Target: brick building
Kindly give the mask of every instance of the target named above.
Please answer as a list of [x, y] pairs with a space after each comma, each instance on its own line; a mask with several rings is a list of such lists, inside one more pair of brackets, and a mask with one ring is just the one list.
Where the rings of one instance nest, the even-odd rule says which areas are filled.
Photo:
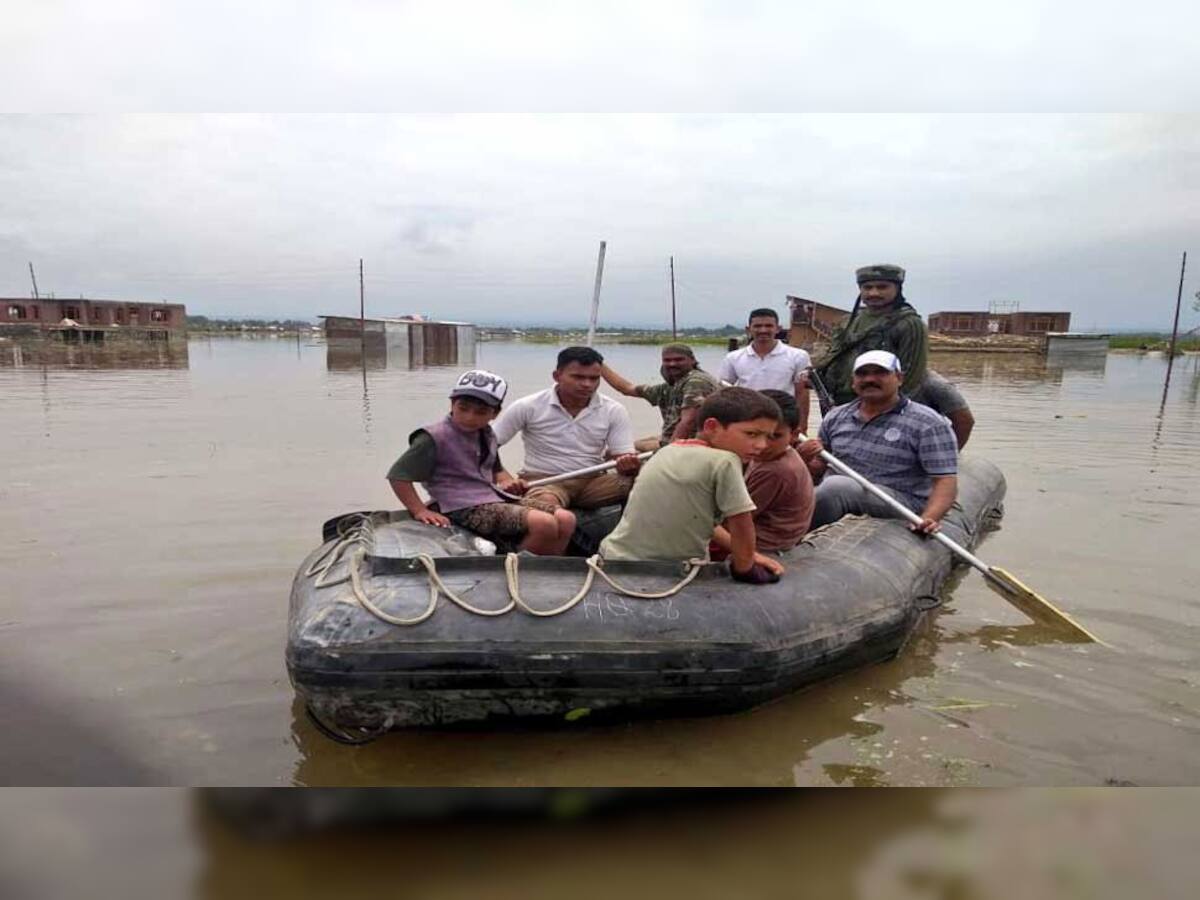
[[0, 298], [0, 333], [43, 334], [61, 335], [65, 339], [80, 339], [99, 342], [110, 336], [122, 335], [132, 338], [162, 339], [175, 332], [183, 332], [186, 328], [186, 307], [182, 304], [137, 302], [87, 299], [54, 299]]
[[788, 295], [786, 299], [790, 310], [790, 322], [788, 344], [810, 351], [816, 342], [828, 342], [835, 327], [844, 323], [850, 315], [849, 311], [813, 300]]
[[979, 311], [951, 311], [932, 313], [929, 318], [929, 332], [961, 336], [985, 336], [991, 334], [1030, 336], [1040, 336], [1050, 332], [1064, 332], [1069, 331], [1071, 313], [1067, 312], [1020, 312], [998, 313]]

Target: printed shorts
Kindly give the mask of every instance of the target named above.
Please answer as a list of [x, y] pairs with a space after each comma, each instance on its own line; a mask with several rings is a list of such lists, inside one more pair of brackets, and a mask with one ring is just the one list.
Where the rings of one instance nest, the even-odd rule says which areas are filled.
[[456, 510], [446, 515], [452, 523], [469, 530], [485, 538], [502, 541], [514, 545], [520, 543], [527, 533], [529, 508], [513, 503], [497, 502]]

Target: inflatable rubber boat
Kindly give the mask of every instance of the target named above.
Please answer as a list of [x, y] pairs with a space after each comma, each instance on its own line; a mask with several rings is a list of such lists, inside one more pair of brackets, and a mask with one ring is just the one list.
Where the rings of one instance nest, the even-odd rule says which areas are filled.
[[[330, 736], [343, 741], [368, 740], [394, 728], [510, 722], [520, 720], [567, 721], [723, 713], [744, 709], [846, 670], [885, 660], [897, 654], [920, 617], [932, 605], [955, 560], [943, 545], [913, 534], [902, 521], [850, 517], [809, 534], [799, 546], [781, 556], [788, 570], [777, 584], [757, 587], [733, 582], [724, 563], [668, 563], [496, 554], [494, 544], [459, 529], [440, 529], [415, 522], [401, 511], [341, 515], [325, 524], [322, 544], [302, 563], [292, 586], [286, 659], [292, 684], [314, 722]], [[958, 503], [943, 522], [944, 533], [969, 549], [1001, 511], [1006, 484], [1000, 471], [987, 460], [967, 457], [960, 463]], [[581, 520], [582, 553], [590, 552], [586, 534], [598, 523]]]

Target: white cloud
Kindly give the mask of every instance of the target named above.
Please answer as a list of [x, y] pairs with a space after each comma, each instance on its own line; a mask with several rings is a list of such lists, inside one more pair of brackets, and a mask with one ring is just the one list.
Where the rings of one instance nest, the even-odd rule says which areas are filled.
[[1195, 110], [1200, 91], [1193, 69], [1197, 6], [1177, 0], [1145, 0], [1135, 6], [1115, 0], [1010, 0], [1003, 4], [967, 4], [945, 0], [864, 0], [835, 5], [786, 2], [645, 0], [497, 2], [493, 0], [346, 0], [338, 4], [281, 0], [162, 3], [149, 0], [44, 0], [7, 10], [0, 45], [6, 76], [0, 84], [0, 103], [9, 110], [315, 111], [642, 110], [940, 110]]
[[666, 308], [666, 258], [675, 254], [684, 322], [735, 321], [748, 306], [780, 302], [788, 291], [844, 303], [853, 297], [852, 268], [869, 261], [896, 260], [911, 270], [910, 296], [923, 312], [1002, 299], [1070, 309], [1106, 326], [1154, 324], [1180, 252], [1200, 226], [1200, 134], [1195, 116], [335, 116], [170, 116], [0, 117], [0, 294], [26, 294], [27, 260], [34, 260], [43, 288], [68, 295], [171, 297], [207, 315], [308, 315], [357, 309], [357, 259], [366, 258], [368, 302], [380, 315], [422, 310], [482, 321], [581, 321], [586, 313], [598, 240], [609, 240], [603, 307], [608, 322], [661, 322]]

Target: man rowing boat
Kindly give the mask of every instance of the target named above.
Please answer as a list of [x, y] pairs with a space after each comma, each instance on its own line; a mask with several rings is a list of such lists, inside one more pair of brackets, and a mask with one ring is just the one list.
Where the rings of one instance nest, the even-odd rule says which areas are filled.
[[[898, 358], [891, 352], [876, 350], [861, 354], [853, 361], [853, 386], [858, 399], [830, 410], [821, 423], [819, 437], [820, 445], [919, 516], [922, 523], [909, 526], [924, 533], [937, 532], [944, 515], [952, 508], [957, 496], [957, 443], [947, 418], [899, 393], [904, 375]], [[826, 474], [816, 489], [813, 529], [852, 514], [897, 518], [896, 510], [846, 475]], [[814, 464], [819, 474], [826, 468], [823, 457]]]

